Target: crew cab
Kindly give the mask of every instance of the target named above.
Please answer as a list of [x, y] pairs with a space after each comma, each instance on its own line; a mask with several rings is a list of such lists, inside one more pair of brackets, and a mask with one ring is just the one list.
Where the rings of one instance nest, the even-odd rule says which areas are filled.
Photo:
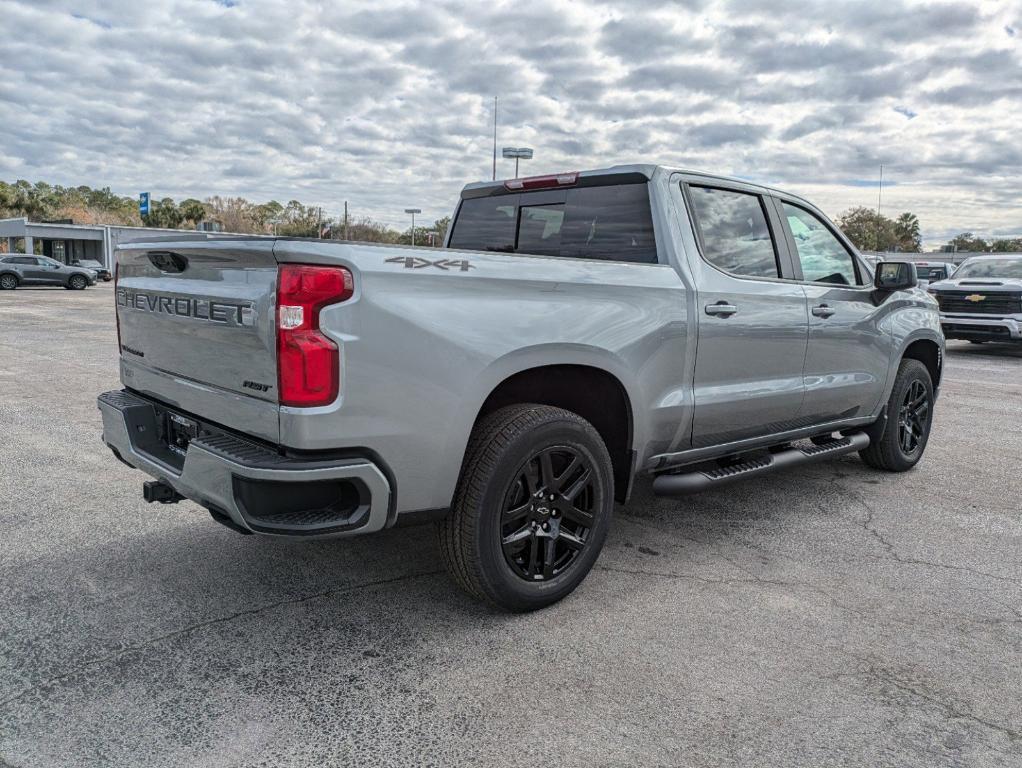
[[654, 493], [672, 497], [715, 490], [741, 479], [857, 451], [870, 466], [898, 473], [916, 465], [926, 448], [941, 374], [943, 343], [935, 300], [918, 287], [913, 264], [887, 261], [872, 275], [852, 245], [821, 211], [799, 196], [735, 179], [654, 165], [630, 166], [467, 185], [463, 190], [443, 249], [280, 238], [172, 238], [123, 244], [117, 253], [116, 303], [122, 389], [99, 396], [104, 441], [120, 459], [151, 477], [143, 491], [150, 502], [194, 501], [236, 532], [310, 538], [364, 534], [412, 522], [436, 520], [447, 569], [467, 592], [509, 610], [532, 610], [563, 598], [583, 580], [603, 546], [615, 501], [626, 502], [636, 477], [652, 478]]
[[946, 338], [968, 340], [974, 343], [982, 343], [988, 341], [1022, 343], [1022, 256], [993, 255], [973, 257], [960, 264], [950, 279], [930, 283], [927, 289], [938, 301], [943, 332]]

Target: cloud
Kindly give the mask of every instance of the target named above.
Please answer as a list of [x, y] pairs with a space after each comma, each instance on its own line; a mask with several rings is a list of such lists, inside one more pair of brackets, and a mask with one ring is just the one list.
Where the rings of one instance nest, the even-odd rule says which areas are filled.
[[[403, 207], [417, 205], [427, 217], [449, 214], [462, 184], [491, 175], [493, 96], [498, 96], [498, 144], [534, 147], [529, 173], [603, 166], [620, 160], [661, 162], [746, 177], [805, 192], [834, 216], [876, 192], [854, 181], [873, 179], [883, 162], [894, 205], [917, 211], [926, 232], [1017, 228], [1022, 169], [1016, 122], [1022, 108], [1018, 7], [990, 1], [816, 0], [639, 0], [625, 4], [608, 0], [439, 0], [425, 5], [407, 0], [291, 1], [259, 0], [0, 0], [5, 33], [1, 101], [8, 119], [0, 122], [0, 177], [107, 186], [129, 196], [145, 188], [160, 196], [242, 195], [257, 200], [298, 198], [336, 215], [343, 207], [404, 226]], [[498, 174], [508, 174], [513, 166], [498, 159]]]

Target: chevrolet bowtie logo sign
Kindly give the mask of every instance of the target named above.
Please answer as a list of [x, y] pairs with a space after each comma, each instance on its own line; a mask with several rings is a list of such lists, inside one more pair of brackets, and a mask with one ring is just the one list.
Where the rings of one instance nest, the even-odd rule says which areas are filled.
[[986, 296], [979, 294], [972, 294], [965, 297], [965, 300], [975, 303], [985, 300]]

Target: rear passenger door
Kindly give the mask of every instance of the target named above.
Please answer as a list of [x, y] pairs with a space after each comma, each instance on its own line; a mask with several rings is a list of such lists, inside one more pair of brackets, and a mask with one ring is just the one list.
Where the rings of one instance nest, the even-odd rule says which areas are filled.
[[694, 382], [693, 449], [772, 434], [793, 428], [804, 398], [803, 369], [807, 346], [808, 324], [805, 292], [792, 280], [790, 256], [773, 202], [753, 189], [721, 182], [688, 181], [682, 185], [701, 255], [693, 265], [697, 289], [698, 337]]
[[20, 271], [22, 275], [22, 279], [25, 284], [44, 284], [49, 276], [47, 271], [40, 265], [40, 261], [37, 257], [31, 256], [17, 257], [17, 261], [20, 267]]
[[852, 251], [825, 218], [800, 201], [779, 199], [776, 204], [793, 257], [793, 265], [806, 293], [809, 309], [809, 337], [805, 368], [805, 398], [799, 419], [814, 424], [862, 416], [872, 412], [882, 397], [889, 365], [890, 347], [881, 328], [882, 311], [875, 301], [870, 276], [861, 266]]

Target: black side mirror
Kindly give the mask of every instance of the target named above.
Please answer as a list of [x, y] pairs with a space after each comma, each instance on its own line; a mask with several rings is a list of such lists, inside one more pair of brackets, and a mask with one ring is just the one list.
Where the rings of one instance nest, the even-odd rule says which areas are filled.
[[879, 291], [890, 292], [910, 289], [917, 286], [918, 278], [915, 264], [911, 262], [882, 262], [877, 265], [874, 278], [874, 288]]

